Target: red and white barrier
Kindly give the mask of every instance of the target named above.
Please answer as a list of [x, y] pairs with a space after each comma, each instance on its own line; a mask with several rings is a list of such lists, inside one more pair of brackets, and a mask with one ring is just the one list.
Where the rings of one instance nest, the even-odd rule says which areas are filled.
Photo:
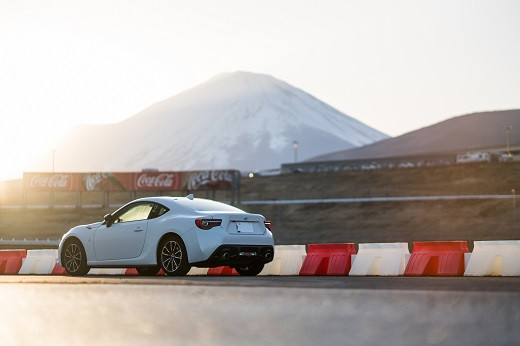
[[60, 266], [56, 263], [53, 270], [52, 270], [51, 274], [54, 275], [68, 275], [67, 270], [66, 272], [65, 268]]
[[237, 271], [234, 269], [228, 266], [219, 266], [221, 267], [210, 268], [208, 269], [207, 274], [207, 275], [212, 276], [234, 276], [239, 275]]
[[348, 275], [351, 268], [351, 255], [356, 254], [355, 248], [353, 243], [346, 243], [342, 244], [309, 244], [306, 258], [298, 275]]
[[[307, 254], [304, 245], [283, 245], [275, 246], [275, 256], [272, 262], [266, 264], [260, 275], [307, 275], [398, 276], [520, 276], [520, 240], [511, 240], [507, 241], [475, 241], [473, 254], [469, 253], [466, 241], [415, 242], [411, 256], [406, 243], [371, 243], [359, 244], [359, 251], [357, 254], [353, 243], [333, 244], [309, 244]], [[58, 251], [54, 250], [0, 250], [0, 274], [40, 274], [67, 275], [65, 269], [57, 265]], [[187, 275], [238, 275], [235, 269], [225, 266], [214, 268], [192, 268]], [[92, 268], [88, 274], [93, 275], [138, 275], [136, 268]], [[164, 275], [162, 269], [157, 275]]]
[[91, 268], [88, 273], [88, 275], [124, 275], [126, 271], [126, 268]]
[[23, 262], [18, 274], [26, 275], [29, 274], [38, 274], [42, 275], [51, 274], [56, 266], [58, 257], [58, 249], [49, 249], [47, 250], [27, 250], [27, 256], [23, 260]]
[[188, 273], [186, 274], [189, 275], [207, 275], [208, 269], [209, 268], [202, 268], [192, 267]]
[[520, 240], [510, 240], [508, 241], [474, 241], [474, 248], [463, 276], [520, 276]]
[[306, 252], [305, 245], [276, 245], [274, 248], [274, 257], [272, 262], [266, 264], [260, 275], [298, 275], [303, 264], [303, 262], [306, 256]]
[[[140, 275], [137, 270], [136, 268], [123, 268], [123, 275], [135, 276]], [[162, 276], [166, 275], [162, 269], [159, 269], [159, 270], [156, 275], [157, 276]]]
[[0, 250], [0, 274], [18, 274], [23, 262], [23, 258], [27, 257], [27, 250]]
[[408, 249], [408, 243], [368, 243], [366, 244], [359, 244], [359, 248], [351, 269], [349, 273], [350, 276], [396, 276], [403, 275], [405, 270], [408, 257], [410, 253]]
[[469, 252], [466, 241], [439, 241], [437, 242], [414, 242], [414, 247], [411, 256], [404, 273], [405, 276], [462, 276], [464, 273], [464, 254]]

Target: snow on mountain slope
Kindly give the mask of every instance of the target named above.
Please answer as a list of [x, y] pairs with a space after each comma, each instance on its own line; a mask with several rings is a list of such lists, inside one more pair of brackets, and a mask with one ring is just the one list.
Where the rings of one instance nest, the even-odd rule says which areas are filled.
[[57, 167], [63, 171], [129, 171], [152, 167], [162, 170], [213, 169], [235, 168], [242, 170], [253, 170], [279, 167], [280, 163], [293, 161], [293, 141], [299, 141], [299, 160], [334, 151], [363, 146], [389, 137], [338, 111], [304, 92], [270, 76], [245, 72], [236, 72], [219, 75], [200, 85], [153, 105], [132, 117], [114, 125], [93, 125], [77, 127], [64, 138], [56, 149]]

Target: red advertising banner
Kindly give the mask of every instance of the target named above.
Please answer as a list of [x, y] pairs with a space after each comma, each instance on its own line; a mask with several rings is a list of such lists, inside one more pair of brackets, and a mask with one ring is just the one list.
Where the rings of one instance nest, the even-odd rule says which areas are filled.
[[229, 190], [238, 188], [240, 173], [239, 171], [231, 170], [210, 170], [206, 171], [183, 172], [183, 189], [188, 191], [207, 190]]
[[80, 191], [106, 191], [129, 190], [133, 190], [133, 173], [81, 173], [81, 184]]
[[24, 185], [27, 190], [40, 191], [115, 191], [119, 190], [136, 191], [164, 191], [185, 190], [189, 191], [206, 190], [229, 190], [238, 188], [240, 173], [235, 170], [211, 170], [206, 171], [164, 172], [142, 172], [114, 173], [110, 172], [96, 173], [24, 173]]
[[177, 172], [145, 172], [141, 173], [134, 173], [134, 190], [180, 190], [182, 186], [181, 183], [181, 174]]
[[44, 191], [48, 190], [69, 191], [77, 191], [79, 188], [81, 176], [77, 173], [24, 173], [24, 185], [27, 189], [34, 190], [39, 190]]

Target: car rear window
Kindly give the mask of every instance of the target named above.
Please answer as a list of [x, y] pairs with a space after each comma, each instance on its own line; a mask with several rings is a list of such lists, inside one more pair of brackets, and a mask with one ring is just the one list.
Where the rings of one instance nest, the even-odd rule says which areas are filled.
[[235, 207], [222, 203], [210, 200], [202, 199], [196, 199], [192, 200], [186, 199], [178, 199], [176, 202], [185, 207], [195, 211], [225, 211], [240, 212], [244, 212], [244, 211]]

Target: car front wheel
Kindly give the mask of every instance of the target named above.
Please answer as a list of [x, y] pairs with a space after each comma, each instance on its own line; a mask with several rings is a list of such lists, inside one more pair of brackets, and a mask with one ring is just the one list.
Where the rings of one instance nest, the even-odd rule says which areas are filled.
[[236, 267], [235, 270], [242, 276], [255, 276], [259, 274], [263, 269], [264, 268], [264, 264], [251, 264], [251, 265]]
[[182, 276], [187, 274], [191, 268], [191, 267], [188, 261], [187, 252], [183, 241], [177, 236], [169, 236], [160, 242], [159, 249], [159, 261], [162, 269], [167, 275], [176, 276]]
[[80, 241], [76, 239], [71, 239], [73, 240], [68, 241], [64, 248], [62, 255], [62, 263], [64, 267], [69, 274], [73, 276], [82, 276], [87, 274], [90, 269], [87, 265], [87, 260], [85, 251]]

